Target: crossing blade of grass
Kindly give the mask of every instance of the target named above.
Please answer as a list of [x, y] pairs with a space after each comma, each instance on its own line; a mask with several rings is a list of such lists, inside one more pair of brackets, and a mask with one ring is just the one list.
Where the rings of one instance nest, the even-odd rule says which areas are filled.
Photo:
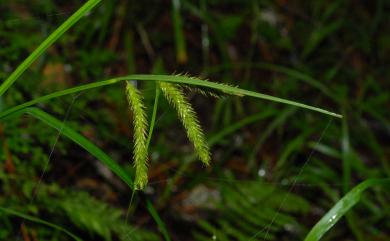
[[251, 170], [255, 167], [257, 154], [258, 154], [261, 148], [265, 142], [272, 134], [277, 128], [285, 124], [289, 117], [295, 113], [297, 108], [293, 107], [288, 107], [284, 110], [279, 112], [281, 113], [273, 120], [269, 122], [271, 123], [268, 125], [257, 139], [258, 139], [254, 147], [249, 156], [249, 159], [247, 165], [247, 170]]
[[240, 96], [248, 96], [252, 97], [299, 107], [335, 117], [342, 118], [342, 115], [332, 112], [316, 107], [293, 101], [272, 96], [227, 85], [203, 80], [197, 78], [180, 75], [127, 75], [129, 76], [120, 77], [79, 86], [52, 93], [48, 95], [37, 98], [14, 107], [0, 113], [0, 119], [1, 119], [14, 112], [33, 105], [50, 100], [51, 99], [66, 95], [73, 94], [81, 91], [105, 86], [117, 83], [121, 81], [128, 80], [153, 81], [162, 81], [180, 84], [185, 84], [205, 87]]
[[3, 207], [0, 207], [0, 213], [2, 212], [7, 214], [10, 215], [18, 217], [32, 222], [45, 225], [46, 226], [56, 229], [66, 234], [76, 241], [83, 241], [83, 240], [64, 228], [61, 227], [55, 224], [49, 222], [32, 216], [16, 211], [15, 210]]
[[244, 127], [245, 126], [265, 118], [272, 116], [275, 112], [271, 110], [272, 111], [268, 110], [266, 111], [262, 111], [262, 112], [251, 115], [223, 129], [217, 133], [209, 135], [208, 142], [209, 146], [211, 146], [219, 142], [225, 138], [228, 135]]
[[87, 151], [99, 160], [111, 170], [127, 184], [131, 188], [133, 188], [133, 182], [129, 174], [112, 159], [108, 155], [95, 145], [83, 136], [71, 128], [66, 126], [59, 120], [47, 113], [37, 108], [32, 107], [30, 108], [26, 108], [13, 113], [10, 117], [18, 116], [22, 114], [28, 114], [40, 120], [46, 124], [56, 129], [61, 130], [61, 134], [67, 137], [74, 142]]
[[314, 52], [314, 51], [325, 38], [329, 36], [334, 32], [338, 30], [342, 25], [342, 21], [338, 20], [340, 21], [336, 21], [324, 26], [319, 26], [316, 28], [314, 30], [310, 35], [306, 42], [305, 47], [303, 51], [302, 56], [303, 59], [307, 58], [310, 54]]
[[387, 179], [369, 179], [361, 183], [352, 189], [331, 208], [310, 231], [304, 240], [305, 241], [317, 241], [321, 239], [325, 233], [331, 229], [339, 220], [342, 217], [356, 204], [360, 201], [362, 193], [367, 189], [378, 185], [382, 185], [388, 188], [390, 187], [390, 179], [386, 178]]
[[287, 162], [291, 154], [298, 152], [296, 151], [303, 146], [305, 142], [309, 135], [313, 132], [314, 127], [313, 129], [308, 129], [304, 131], [289, 142], [284, 148], [281, 152], [279, 159], [276, 164], [274, 168], [276, 170], [282, 170], [282, 168]]
[[37, 58], [57, 40], [70, 28], [83, 17], [86, 13], [94, 8], [101, 0], [89, 0], [62, 24], [41, 43], [11, 74], [0, 86], [0, 96], [2, 96], [12, 85]]
[[161, 220], [160, 216], [159, 216], [157, 211], [149, 200], [147, 200], [147, 208], [149, 213], [150, 213], [157, 224], [160, 231], [163, 235], [165, 240], [167, 241], [171, 241], [171, 239], [169, 235], [169, 233], [165, 225], [165, 223]]
[[[284, 74], [287, 76], [300, 80], [318, 89], [328, 96], [332, 98], [333, 100], [337, 101], [337, 96], [334, 95], [329, 88], [318, 80], [315, 79], [309, 75], [303, 72], [301, 72], [295, 69], [290, 68], [283, 66], [273, 64], [261, 63], [260, 62], [259, 66], [265, 69], [266, 69]], [[254, 65], [256, 66], [256, 62]]]

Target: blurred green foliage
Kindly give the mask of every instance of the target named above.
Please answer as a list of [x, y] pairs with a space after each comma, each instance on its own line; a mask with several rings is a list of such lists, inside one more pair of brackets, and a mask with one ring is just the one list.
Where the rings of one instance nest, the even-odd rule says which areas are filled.
[[[190, 145], [174, 111], [170, 111], [166, 100], [161, 100], [150, 150], [150, 183], [144, 193], [136, 193], [128, 210], [131, 193], [119, 179], [82, 149], [43, 124], [27, 116], [0, 123], [0, 206], [14, 209], [64, 227], [86, 240], [163, 240], [159, 227], [146, 206], [147, 202], [153, 203], [172, 240], [303, 240], [307, 232], [343, 194], [362, 180], [390, 176], [389, 54], [390, 50], [390, 5], [388, 1], [242, 1], [200, 1], [180, 0], [178, 12], [173, 13], [172, 1], [126, 1], [114, 0], [103, 2], [68, 32], [42, 56], [0, 100], [0, 111], [53, 91], [129, 73], [185, 73], [331, 109], [346, 116], [342, 122], [322, 115], [269, 102], [237, 97], [206, 98], [189, 91], [187, 95], [193, 104], [207, 135], [213, 156], [210, 169], [195, 163]], [[105, 151], [131, 173], [132, 129], [123, 84], [86, 92], [76, 96], [64, 97], [38, 106], [77, 130]], [[80, 1], [4, 1], [0, 2], [0, 80], [4, 80], [35, 47], [80, 6]], [[323, 240], [385, 240], [390, 234], [390, 195], [382, 189], [376, 188], [364, 194], [362, 200]], [[0, 240], [69, 240], [67, 236], [56, 230], [0, 212]], [[137, 83], [144, 95], [149, 117], [154, 101], [154, 83]], [[189, 58], [179, 60], [175, 43]]]

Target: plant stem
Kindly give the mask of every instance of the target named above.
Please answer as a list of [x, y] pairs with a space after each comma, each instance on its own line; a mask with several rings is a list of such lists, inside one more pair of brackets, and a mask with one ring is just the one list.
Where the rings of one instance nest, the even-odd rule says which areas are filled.
[[150, 124], [150, 127], [148, 132], [148, 136], [146, 144], [146, 148], [148, 149], [150, 143], [154, 128], [155, 124], [156, 117], [158, 106], [159, 97], [160, 93], [160, 87], [159, 89], [157, 85], [156, 86], [155, 99], [153, 109], [152, 116]]

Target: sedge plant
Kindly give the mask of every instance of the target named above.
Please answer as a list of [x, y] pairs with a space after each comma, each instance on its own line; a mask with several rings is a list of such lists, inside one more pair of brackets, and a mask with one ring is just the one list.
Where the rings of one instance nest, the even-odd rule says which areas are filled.
[[[179, 84], [186, 85], [191, 85], [218, 90], [222, 92], [242, 96], [250, 96], [282, 103], [312, 110], [337, 117], [341, 117], [341, 115], [308, 105], [251, 91], [245, 90], [227, 85], [208, 81], [184, 75], [131, 75], [93, 83], [56, 92], [24, 103], [4, 111], [0, 115], [0, 119], [21, 111], [41, 102], [47, 101], [54, 98], [79, 92], [84, 90], [96, 88], [117, 83], [121, 81], [126, 81], [126, 92], [129, 105], [134, 117], [134, 164], [136, 171], [134, 186], [137, 189], [143, 189], [147, 182], [147, 138], [146, 133], [147, 123], [146, 116], [141, 93], [133, 86], [129, 82], [130, 80], [149, 81], [158, 81], [159, 86], [167, 99], [176, 109], [179, 117], [185, 128], [189, 139], [194, 145], [195, 150], [199, 158], [204, 164], [209, 165], [211, 159], [209, 149], [206, 143], [203, 132], [193, 109], [184, 95], [181, 89], [175, 85]], [[91, 0], [86, 3], [62, 24], [23, 61], [0, 86], [0, 96], [4, 94], [33, 62], [47, 49], [88, 12], [92, 10], [101, 0]], [[48, 117], [47, 112], [44, 116]]]
[[[277, 102], [310, 110], [338, 118], [342, 118], [342, 115], [309, 105], [231, 86], [185, 75], [158, 75], [134, 74], [95, 82], [51, 93], [31, 100], [0, 112], [0, 121], [6, 121], [27, 113], [54, 128], [61, 129], [63, 134], [92, 154], [126, 183], [130, 188], [143, 190], [147, 184], [148, 174], [148, 147], [155, 122], [153, 117], [148, 132], [148, 122], [142, 93], [133, 85], [133, 81], [152, 81], [156, 83], [156, 88], [160, 88], [166, 100], [176, 109], [179, 118], [186, 130], [189, 141], [193, 144], [195, 153], [204, 165], [210, 165], [212, 160], [209, 148], [199, 121], [194, 110], [185, 95], [182, 88], [188, 86], [240, 96], [247, 96], [260, 99]], [[85, 137], [44, 111], [33, 106], [63, 96], [77, 93], [82, 91], [116, 84], [125, 80], [125, 90], [130, 109], [133, 117], [134, 133], [133, 163], [135, 170], [135, 176], [134, 181], [127, 172], [104, 152]], [[0, 86], [0, 96], [4, 95], [20, 76], [53, 44], [77, 22], [97, 5], [102, 0], [89, 0], [41, 43], [9, 76]], [[324, 219], [333, 218], [334, 208], [323, 218], [307, 236], [306, 240], [319, 240], [324, 233], [331, 228], [340, 217], [359, 200], [360, 191], [369, 187], [371, 182], [352, 190], [342, 201], [349, 200], [352, 194], [356, 196], [346, 210], [345, 207], [331, 223]], [[10, 213], [19, 216], [23, 216], [18, 213], [2, 208], [1, 211]], [[388, 184], [388, 180], [379, 182]], [[35, 221], [31, 217], [23, 217]], [[74, 237], [77, 241], [79, 237]], [[43, 222], [36, 219], [37, 222]]]

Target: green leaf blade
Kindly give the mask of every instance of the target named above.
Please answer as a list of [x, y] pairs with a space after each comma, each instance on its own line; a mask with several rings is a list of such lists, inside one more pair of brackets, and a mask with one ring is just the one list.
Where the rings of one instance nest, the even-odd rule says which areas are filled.
[[37, 108], [26, 108], [14, 113], [11, 117], [20, 115], [26, 113], [42, 121], [46, 124], [62, 132], [60, 133], [65, 136], [80, 146], [103, 163], [105, 165], [127, 184], [131, 189], [133, 186], [133, 182], [129, 174], [120, 166], [104, 152], [98, 147], [91, 142], [86, 138], [71, 128], [66, 126], [59, 120], [47, 113]]
[[9, 215], [15, 216], [29, 221], [47, 226], [58, 230], [66, 234], [76, 241], [82, 241], [82, 239], [77, 236], [64, 228], [53, 223], [43, 220], [39, 218], [22, 213], [15, 210], [3, 207], [0, 207], [0, 212], [3, 212]]
[[30, 106], [63, 96], [80, 92], [81, 91], [92, 89], [115, 84], [121, 81], [129, 80], [152, 81], [161, 81], [173, 83], [192, 85], [215, 89], [220, 91], [238, 95], [241, 96], [250, 96], [256, 98], [277, 102], [311, 110], [338, 118], [342, 118], [342, 115], [332, 112], [316, 107], [297, 102], [263, 94], [218, 83], [216, 83], [186, 76], [166, 75], [129, 75], [96, 82], [75, 87], [60, 91], [55, 92], [51, 94], [37, 98], [9, 109], [0, 113], [0, 119], [1, 119], [14, 112]]
[[2, 96], [12, 85], [27, 69], [36, 59], [40, 56], [56, 41], [68, 30], [77, 22], [89, 11], [93, 9], [101, 0], [89, 0], [62, 24], [41, 43], [11, 74], [0, 86], [0, 96]]
[[321, 239], [325, 233], [331, 229], [340, 219], [342, 217], [356, 204], [360, 201], [360, 197], [365, 190], [373, 186], [380, 185], [385, 185], [390, 188], [390, 179], [368, 179], [355, 187], [350, 191], [333, 206], [317, 223], [310, 231], [304, 240], [305, 241], [317, 241]]

